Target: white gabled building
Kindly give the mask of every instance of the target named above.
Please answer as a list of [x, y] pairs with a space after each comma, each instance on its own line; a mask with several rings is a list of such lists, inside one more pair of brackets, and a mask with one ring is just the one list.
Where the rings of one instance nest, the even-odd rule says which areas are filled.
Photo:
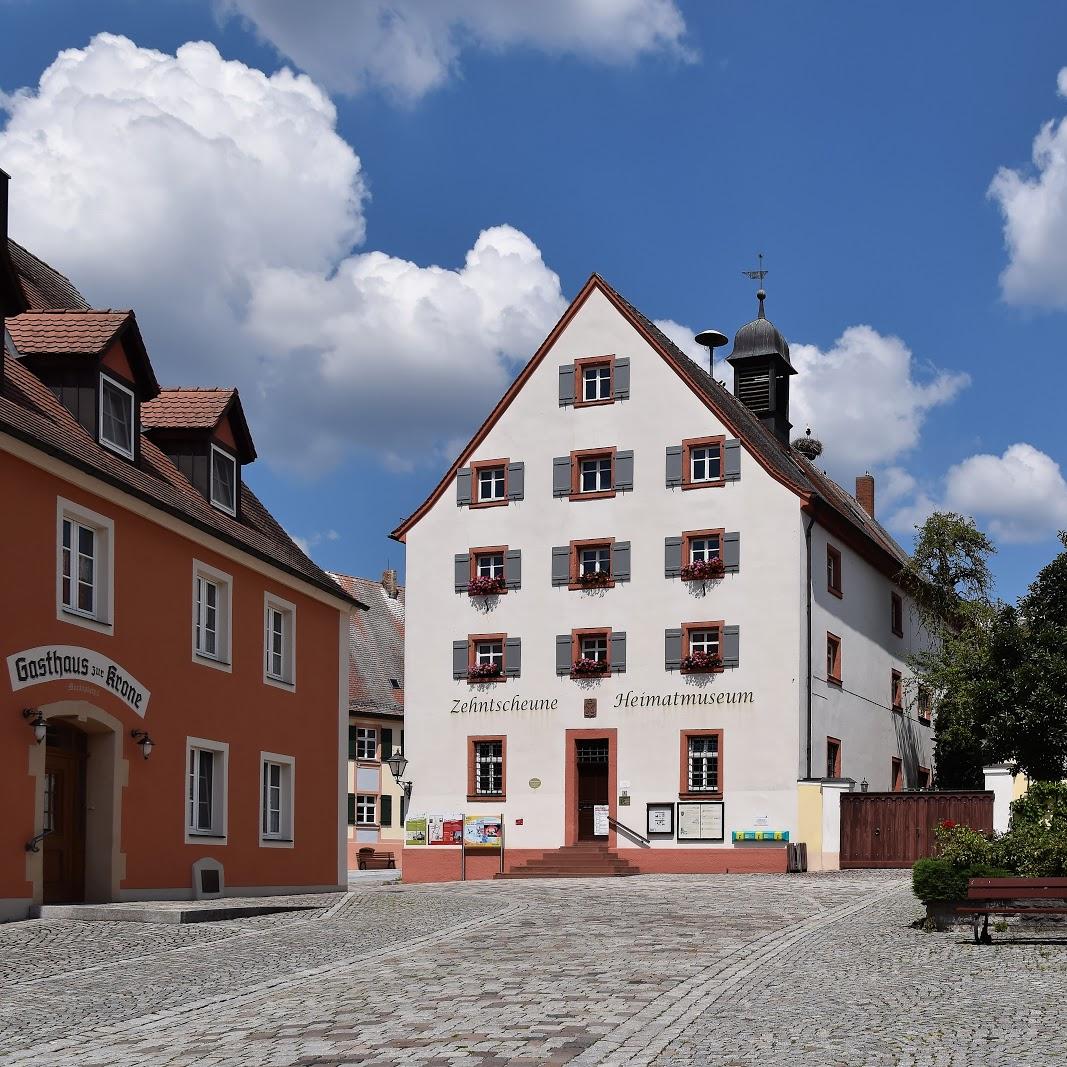
[[[426, 502], [392, 534], [407, 545], [406, 713], [413, 814], [504, 814], [506, 868], [604, 865], [668, 872], [786, 869], [786, 840], [807, 842], [811, 866], [837, 865], [835, 801], [847, 778], [879, 790], [928, 786], [933, 766], [929, 709], [907, 683], [905, 657], [919, 635], [908, 600], [893, 583], [905, 554], [874, 519], [873, 478], [857, 478], [858, 501], [788, 445], [788, 344], [763, 315], [739, 330], [730, 359], [736, 374], [732, 395], [599, 277], [594, 274]], [[459, 847], [429, 844], [404, 848], [404, 878], [412, 881], [459, 878]], [[497, 857], [467, 855], [466, 877], [491, 877]], [[602, 857], [595, 848], [570, 846], [592, 840], [615, 850]]]

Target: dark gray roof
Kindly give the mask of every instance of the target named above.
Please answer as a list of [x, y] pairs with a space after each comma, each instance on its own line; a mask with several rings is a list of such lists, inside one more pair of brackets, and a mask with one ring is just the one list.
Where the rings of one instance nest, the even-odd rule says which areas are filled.
[[789, 362], [789, 346], [781, 332], [765, 317], [761, 316], [743, 326], [736, 332], [733, 348], [728, 358], [730, 362], [751, 357], [769, 356], [777, 354]]
[[8, 237], [8, 253], [29, 308], [35, 310], [56, 310], [61, 309], [88, 310], [90, 305], [66, 277]]

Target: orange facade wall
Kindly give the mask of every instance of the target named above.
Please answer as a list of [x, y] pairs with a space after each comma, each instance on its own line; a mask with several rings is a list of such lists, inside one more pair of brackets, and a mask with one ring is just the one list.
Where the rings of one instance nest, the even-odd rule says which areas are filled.
[[[20, 713], [25, 706], [42, 707], [56, 701], [85, 700], [119, 719], [129, 776], [121, 800], [121, 851], [126, 855], [121, 891], [189, 889], [192, 862], [208, 855], [224, 863], [226, 886], [332, 886], [338, 883], [339, 814], [339, 609], [255, 570], [5, 452], [0, 452], [0, 482], [6, 507], [0, 567], [0, 785], [0, 899], [30, 897], [24, 844], [35, 834], [34, 780], [27, 771], [34, 736]], [[56, 619], [57, 501], [62, 496], [114, 520], [114, 632], [110, 636]], [[152, 693], [144, 720], [104, 688], [57, 680], [12, 692], [5, 659], [16, 652], [50, 643], [93, 648], [122, 666]], [[185, 843], [186, 738], [192, 736], [228, 743], [228, 843]], [[192, 661], [193, 559], [233, 575], [232, 674]], [[260, 754], [263, 750], [295, 757], [293, 848], [262, 847], [259, 842]], [[263, 683], [265, 590], [296, 604], [295, 692], [288, 692]], [[129, 735], [132, 728], [147, 728], [156, 744], [148, 762]]]

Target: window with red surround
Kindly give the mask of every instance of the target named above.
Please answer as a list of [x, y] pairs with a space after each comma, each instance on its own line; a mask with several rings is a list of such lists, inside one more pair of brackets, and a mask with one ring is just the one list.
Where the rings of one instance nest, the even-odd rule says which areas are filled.
[[691, 489], [724, 485], [725, 436], [709, 437], [682, 440], [682, 489]]
[[828, 631], [826, 641], [826, 669], [827, 681], [833, 684], [840, 685], [842, 681], [841, 668], [841, 639]]
[[842, 563], [840, 550], [827, 544], [827, 587], [829, 592], [838, 597], [842, 597]]
[[720, 798], [723, 793], [723, 730], [682, 730], [680, 734], [680, 769], [679, 796], [683, 799]]
[[725, 574], [722, 556], [724, 530], [722, 528], [684, 532], [682, 536], [682, 563], [680, 575], [682, 581], [703, 581], [720, 578]]
[[571, 452], [572, 479], [570, 500], [597, 499], [616, 496], [615, 460], [617, 449], [613, 447], [605, 449], [595, 449]]
[[841, 777], [841, 769], [842, 765], [841, 756], [841, 740], [828, 736], [826, 740], [827, 742], [827, 756], [826, 777], [832, 779], [836, 779]]
[[612, 572], [612, 548], [615, 538], [602, 538], [598, 539], [571, 541], [570, 589], [611, 588], [615, 584]]
[[506, 677], [504, 671], [504, 654], [506, 633], [472, 635], [468, 636], [468, 680], [479, 682], [490, 682], [503, 681]]
[[508, 473], [509, 459], [498, 459], [479, 461], [471, 464], [471, 508], [508, 505]]
[[574, 369], [575, 397], [574, 406], [578, 407], [610, 404], [614, 402], [614, 355], [582, 358], [575, 360]]
[[502, 735], [468, 737], [467, 801], [496, 800], [503, 801], [506, 797], [506, 759], [507, 737]]
[[891, 762], [891, 791], [896, 792], [904, 791], [903, 767], [901, 759], [894, 757]]
[[901, 711], [903, 708], [903, 684], [902, 675], [899, 670], [893, 669], [891, 672], [891, 706], [894, 711]]
[[471, 596], [506, 595], [505, 559], [509, 546], [492, 546], [471, 549], [469, 554], [470, 564], [470, 577], [467, 593]]
[[922, 790], [929, 790], [932, 784], [931, 779], [932, 778], [930, 769], [925, 767], [918, 767], [918, 787]]
[[903, 604], [902, 597], [895, 592], [891, 592], [891, 629], [893, 634], [899, 637], [903, 637]]
[[611, 628], [586, 628], [572, 630], [572, 677], [602, 677], [608, 675], [611, 669], [610, 653], [611, 649]]
[[682, 627], [682, 646], [681, 673], [718, 673], [723, 670], [722, 649], [722, 639], [724, 622], [720, 621], [684, 623]]
[[917, 694], [917, 715], [920, 720], [926, 723], [930, 723], [932, 719], [932, 703], [929, 689], [925, 685], [919, 684]]

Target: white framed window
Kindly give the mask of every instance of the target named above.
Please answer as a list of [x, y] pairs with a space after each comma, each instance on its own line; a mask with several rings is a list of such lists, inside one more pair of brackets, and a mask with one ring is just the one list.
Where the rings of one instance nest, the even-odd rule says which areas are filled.
[[719, 750], [719, 738], [716, 734], [705, 736], [689, 736], [688, 741], [688, 789], [694, 792], [718, 792]]
[[582, 547], [579, 551], [579, 575], [601, 573], [610, 575], [610, 546], [605, 544], [594, 546]]
[[502, 553], [477, 553], [475, 567], [477, 577], [490, 578], [499, 578], [504, 577], [504, 557]]
[[481, 795], [498, 795], [503, 793], [503, 743], [500, 739], [474, 742], [474, 773], [475, 793]]
[[714, 629], [698, 629], [689, 631], [689, 655], [702, 654], [713, 656], [720, 656], [720, 631], [715, 627]]
[[265, 846], [292, 847], [294, 838], [294, 811], [295, 761], [293, 757], [269, 752], [260, 752], [260, 843]]
[[233, 456], [212, 444], [211, 449], [210, 494], [211, 503], [231, 516], [235, 516], [237, 508], [237, 464]]
[[583, 402], [590, 402], [611, 399], [611, 367], [608, 363], [586, 366], [583, 371]]
[[721, 542], [719, 534], [711, 534], [691, 538], [689, 542], [690, 546], [690, 563], [709, 562], [714, 559], [719, 559], [721, 555]]
[[596, 634], [582, 635], [579, 640], [579, 650], [581, 658], [593, 660], [600, 662], [606, 662], [608, 658], [608, 636], [605, 632]]
[[378, 796], [371, 794], [356, 794], [355, 813], [356, 826], [377, 825], [377, 808]]
[[496, 666], [503, 672], [503, 642], [499, 640], [475, 641], [474, 660], [476, 667], [485, 665]]
[[296, 608], [294, 604], [276, 597], [269, 593], [265, 593], [265, 615], [264, 680], [269, 684], [289, 689], [295, 688], [295, 644]]
[[113, 632], [112, 606], [113, 594], [114, 522], [108, 518], [63, 498], [57, 498], [57, 566], [56, 585], [57, 619], [108, 634]]
[[132, 460], [134, 456], [134, 437], [135, 401], [133, 392], [110, 377], [100, 374], [99, 402], [98, 439], [101, 444]]
[[478, 502], [501, 500], [505, 499], [506, 491], [506, 468], [501, 466], [478, 468]]
[[722, 476], [722, 449], [720, 444], [706, 446], [695, 446], [690, 449], [690, 480], [695, 483], [713, 481], [718, 481]]
[[378, 733], [376, 728], [364, 727], [356, 727], [356, 759], [366, 761], [376, 761], [378, 757]]
[[227, 835], [228, 744], [189, 736], [187, 740], [185, 785], [186, 843], [202, 838], [213, 838], [225, 843]]
[[580, 461], [580, 492], [584, 493], [604, 491], [613, 489], [612, 478], [613, 461], [611, 456], [595, 457], [585, 458]]
[[231, 624], [232, 576], [194, 559], [193, 564], [192, 595], [192, 648], [194, 661], [228, 671], [231, 670]]

